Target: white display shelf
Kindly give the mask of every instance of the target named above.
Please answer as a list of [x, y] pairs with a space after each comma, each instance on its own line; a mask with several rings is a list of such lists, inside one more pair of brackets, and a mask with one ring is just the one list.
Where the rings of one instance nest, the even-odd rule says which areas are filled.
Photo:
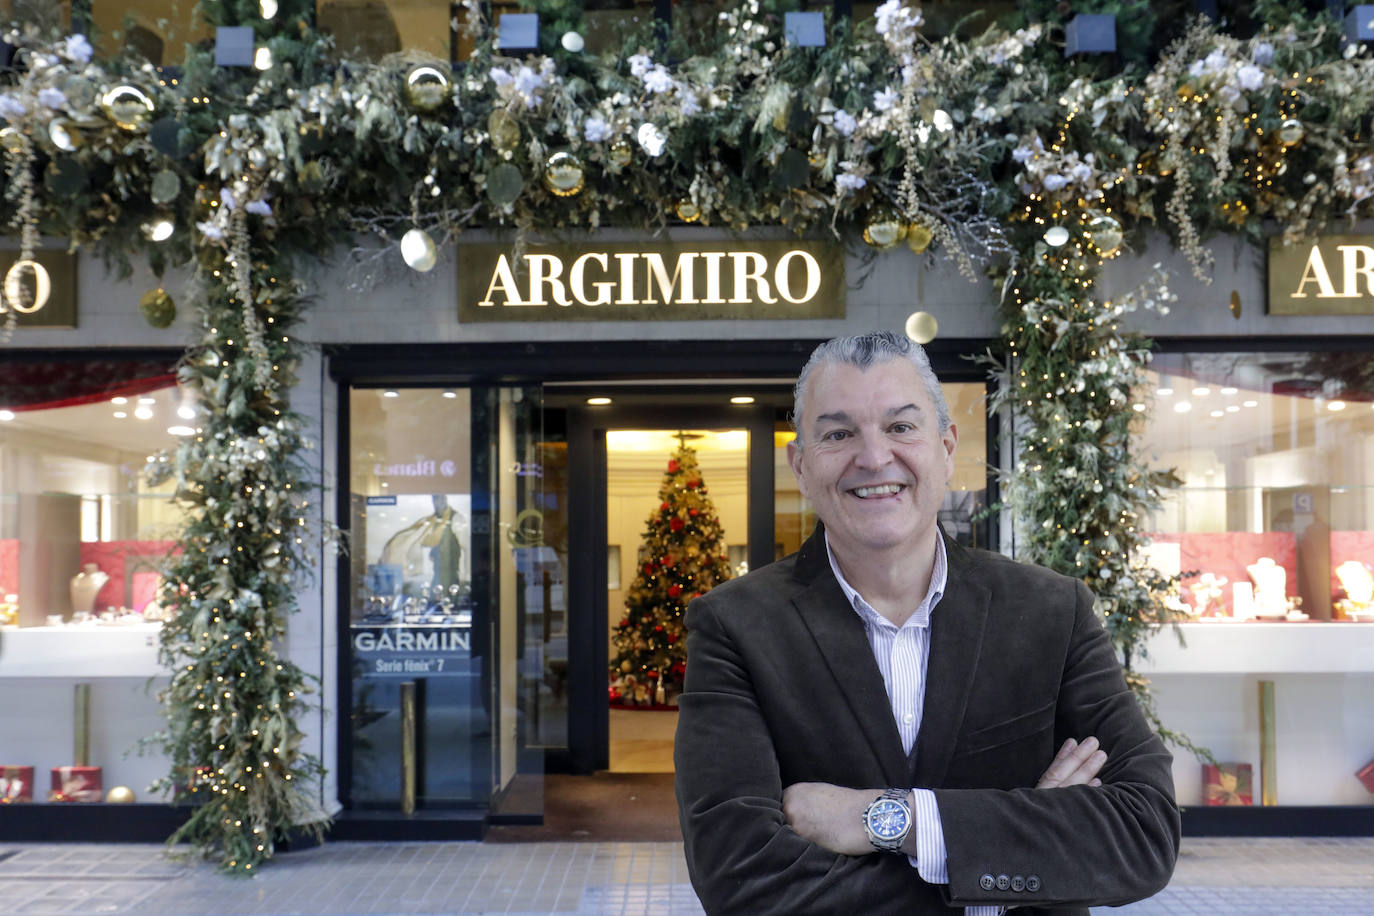
[[1374, 623], [1284, 622], [1191, 622], [1180, 625], [1187, 647], [1180, 646], [1172, 627], [1161, 628], [1147, 643], [1148, 658], [1139, 660], [1135, 666], [1144, 674], [1337, 674], [1374, 673]]
[[50, 626], [7, 629], [0, 631], [0, 678], [144, 678], [166, 673], [157, 660], [158, 635], [162, 625], [157, 623], [140, 623], [120, 626]]

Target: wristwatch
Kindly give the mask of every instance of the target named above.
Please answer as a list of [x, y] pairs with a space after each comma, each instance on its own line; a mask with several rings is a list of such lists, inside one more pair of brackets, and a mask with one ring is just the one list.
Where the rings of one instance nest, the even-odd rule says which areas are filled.
[[907, 789], [888, 788], [867, 806], [861, 817], [868, 837], [875, 849], [888, 852], [899, 852], [911, 828], [912, 820], [910, 809], [906, 803]]

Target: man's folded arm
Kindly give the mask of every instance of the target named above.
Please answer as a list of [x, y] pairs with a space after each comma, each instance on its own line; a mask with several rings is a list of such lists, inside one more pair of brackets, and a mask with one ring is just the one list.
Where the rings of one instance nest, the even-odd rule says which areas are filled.
[[775, 749], [748, 672], [707, 597], [694, 599], [688, 613], [688, 670], [684, 693], [679, 697], [679, 720], [675, 751], [676, 788], [689, 875], [707, 913], [844, 912], [856, 909], [887, 913], [901, 901], [939, 900], [938, 891], [923, 882], [904, 856], [871, 854], [862, 856], [836, 855], [800, 837], [786, 822], [782, 807], [782, 787]]

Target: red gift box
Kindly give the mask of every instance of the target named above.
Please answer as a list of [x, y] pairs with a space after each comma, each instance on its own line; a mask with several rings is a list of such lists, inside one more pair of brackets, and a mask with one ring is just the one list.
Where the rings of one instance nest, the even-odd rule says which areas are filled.
[[29, 803], [33, 802], [34, 776], [34, 766], [0, 766], [0, 804]]
[[1205, 801], [1208, 806], [1247, 806], [1253, 804], [1253, 791], [1252, 768], [1249, 763], [1222, 763], [1215, 765], [1203, 764], [1203, 780], [1205, 788]]
[[1356, 776], [1370, 793], [1374, 793], [1374, 760], [1372, 760], [1357, 772]]
[[59, 766], [51, 769], [51, 789], [48, 801], [53, 802], [99, 802], [103, 800], [102, 779], [102, 771], [100, 767], [83, 766]]

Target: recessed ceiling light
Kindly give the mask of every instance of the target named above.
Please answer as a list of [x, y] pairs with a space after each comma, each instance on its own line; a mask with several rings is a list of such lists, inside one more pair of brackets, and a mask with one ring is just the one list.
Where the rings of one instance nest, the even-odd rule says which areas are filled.
[[153, 410], [149, 407], [141, 405], [135, 409], [134, 416], [139, 419], [144, 420], [151, 419], [154, 414]]
[[1258, 400], [1247, 400], [1242, 402], [1242, 406], [1249, 408], [1258, 407]]
[[128, 414], [126, 411], [114, 411], [113, 416], [117, 419], [122, 419], [127, 418]]
[[1197, 386], [1192, 389], [1192, 395], [1200, 397], [1204, 397], [1210, 394], [1210, 388], [1203, 386]]
[[138, 398], [139, 404], [146, 405], [156, 405], [156, 397], [145, 397], [147, 396]]
[[1220, 418], [1224, 416], [1224, 411], [1219, 409], [1210, 412], [1210, 416], [1214, 418]]
[[1143, 412], [1146, 410], [1146, 406], [1142, 403], [1133, 403], [1132, 408], [1137, 412]]
[[457, 392], [452, 390], [445, 390], [442, 394], [443, 398], [452, 399], [457, 398]]
[[612, 403], [612, 399], [608, 397], [594, 397], [586, 399], [587, 405], [600, 406], [608, 405]]
[[111, 399], [111, 403], [118, 405], [123, 405], [128, 403], [128, 399], [126, 397], [118, 396]]
[[7, 422], [15, 419], [15, 413], [7, 409], [0, 409], [0, 422]]
[[1192, 410], [1191, 402], [1186, 401], [1175, 402], [1173, 409], [1179, 413], [1186, 413]]
[[755, 402], [754, 396], [735, 396], [730, 398], [730, 403], [735, 404], [751, 404]]
[[1238, 389], [1236, 387], [1228, 386], [1220, 389], [1220, 393], [1224, 395], [1234, 395], [1238, 393]]
[[1169, 396], [1173, 394], [1173, 389], [1168, 387], [1162, 387], [1157, 390], [1157, 395], [1161, 397], [1165, 397]]
[[193, 435], [195, 431], [192, 427], [181, 425], [176, 425], [168, 428], [168, 433], [175, 436], [186, 436]]
[[194, 419], [196, 415], [195, 409], [189, 405], [184, 404], [178, 408], [177, 413], [178, 416], [183, 419], [190, 420]]
[[1233, 405], [1229, 405], [1224, 409], [1228, 413], [1234, 413], [1239, 412], [1240, 408], [1238, 405], [1231, 404]]
[[387, 398], [395, 398], [399, 397], [399, 392], [395, 390], [385, 390], [382, 395]]
[[1343, 410], [1347, 406], [1345, 401], [1340, 400], [1333, 400], [1328, 402], [1326, 406], [1329, 411], [1338, 411]]

